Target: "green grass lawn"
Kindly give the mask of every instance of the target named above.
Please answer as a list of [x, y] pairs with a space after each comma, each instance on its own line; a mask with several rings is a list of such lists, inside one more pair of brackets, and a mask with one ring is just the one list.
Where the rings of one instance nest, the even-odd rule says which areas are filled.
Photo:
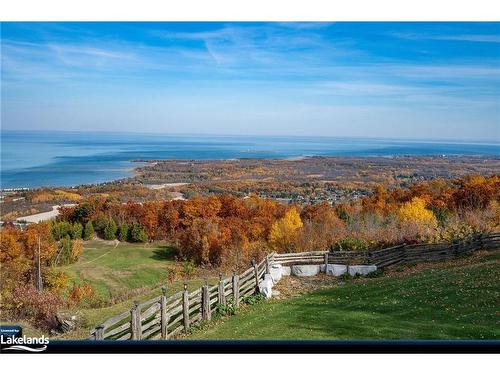
[[394, 275], [390, 277], [352, 280], [343, 285], [280, 301], [267, 301], [248, 307], [236, 315], [216, 323], [191, 335], [190, 339], [475, 339], [500, 339], [500, 317], [499, 313], [500, 291], [500, 253], [486, 255], [473, 264], [445, 266], [436, 263], [434, 268], [403, 276]]
[[59, 268], [68, 274], [71, 280], [78, 283], [84, 281], [90, 283], [95, 291], [105, 298], [118, 297], [122, 294], [128, 293], [131, 289], [143, 288], [157, 285], [167, 280], [167, 267], [173, 264], [173, 250], [166, 245], [154, 244], [142, 244], [120, 243], [116, 246], [107, 242], [97, 241], [92, 241], [85, 244], [83, 253], [79, 261], [71, 265]]
[[[74, 308], [67, 311], [78, 316], [78, 329], [66, 334], [60, 338], [73, 339], [79, 339], [88, 337], [90, 330], [107, 319], [130, 309], [136, 301], [143, 302], [161, 294], [161, 286], [167, 285], [169, 294], [182, 290], [184, 282], [187, 282], [190, 291], [201, 286], [204, 282], [204, 278], [196, 274], [189, 280], [182, 279], [169, 283], [167, 267], [174, 265], [173, 248], [160, 243], [144, 244], [120, 243], [116, 246], [110, 242], [98, 241], [85, 242], [84, 251], [77, 263], [58, 268], [70, 275], [70, 285], [74, 282], [79, 283], [87, 281], [108, 305], [104, 307], [90, 308]], [[214, 271], [206, 273], [202, 276], [209, 276], [209, 281], [212, 285], [218, 278], [218, 273]]]

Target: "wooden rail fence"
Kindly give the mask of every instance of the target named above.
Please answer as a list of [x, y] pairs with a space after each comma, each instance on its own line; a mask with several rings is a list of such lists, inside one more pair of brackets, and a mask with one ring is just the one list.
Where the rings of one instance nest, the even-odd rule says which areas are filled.
[[225, 305], [233, 302], [237, 308], [242, 300], [258, 292], [258, 286], [273, 265], [278, 264], [285, 266], [305, 264], [342, 264], [346, 265], [363, 264], [373, 264], [380, 268], [396, 264], [415, 264], [421, 262], [449, 260], [484, 248], [495, 249], [500, 248], [500, 233], [472, 235], [461, 241], [455, 241], [451, 243], [402, 245], [371, 251], [321, 251], [280, 254], [273, 253], [268, 255], [258, 264], [254, 259], [252, 266], [239, 275], [233, 273], [232, 277], [224, 279], [220, 273], [218, 284], [210, 286], [207, 282], [200, 288], [191, 292], [187, 291], [187, 284], [184, 284], [184, 290], [168, 296], [166, 288], [162, 288], [162, 295], [142, 303], [135, 303], [131, 310], [110, 318], [92, 330], [90, 340], [115, 340], [170, 339], [182, 332], [188, 332], [191, 326], [202, 321], [210, 321], [214, 310], [218, 304]]
[[485, 248], [496, 249], [500, 248], [500, 233], [491, 233], [487, 234], [479, 234], [473, 235], [460, 241], [456, 241], [443, 243], [404, 244], [378, 250], [358, 251], [322, 251], [299, 253], [275, 254], [273, 259], [275, 263], [279, 263], [283, 265], [318, 264], [341, 264], [345, 265], [366, 264], [375, 265], [380, 268], [396, 264], [406, 264], [410, 265], [422, 262], [449, 260], [471, 252]]

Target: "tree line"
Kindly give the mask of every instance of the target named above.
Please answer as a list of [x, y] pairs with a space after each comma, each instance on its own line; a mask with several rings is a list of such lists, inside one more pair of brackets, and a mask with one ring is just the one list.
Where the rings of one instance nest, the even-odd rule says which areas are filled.
[[[18, 314], [41, 314], [41, 322], [52, 316], [46, 311], [60, 303], [61, 291], [68, 289], [68, 276], [56, 267], [77, 261], [83, 250], [83, 241], [98, 237], [103, 239], [135, 242], [166, 241], [177, 249], [179, 257], [199, 265], [230, 270], [246, 268], [253, 256], [260, 259], [270, 251], [289, 252], [333, 249], [338, 250], [358, 250], [388, 246], [404, 242], [432, 242], [462, 238], [474, 232], [500, 231], [500, 175], [493, 175], [489, 177], [471, 176], [455, 180], [435, 180], [415, 184], [406, 189], [388, 190], [379, 185], [371, 195], [353, 201], [333, 205], [326, 202], [305, 205], [285, 204], [252, 194], [244, 198], [226, 195], [197, 196], [187, 200], [159, 200], [122, 203], [115, 199], [100, 195], [85, 198], [76, 206], [62, 208], [59, 217], [53, 222], [30, 225], [24, 230], [7, 227], [1, 229], [1, 256], [2, 276], [0, 283], [2, 298], [2, 311], [15, 310]], [[84, 285], [74, 285], [67, 295], [71, 303], [77, 303], [94, 292]], [[44, 288], [42, 293], [33, 293], [38, 262], [38, 253], [42, 264]], [[36, 310], [32, 303], [40, 305]]]

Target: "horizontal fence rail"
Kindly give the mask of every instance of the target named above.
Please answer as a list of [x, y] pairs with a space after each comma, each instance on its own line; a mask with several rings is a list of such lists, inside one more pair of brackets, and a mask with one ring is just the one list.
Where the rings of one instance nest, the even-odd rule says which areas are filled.
[[191, 326], [202, 321], [210, 321], [213, 313], [218, 305], [226, 305], [231, 302], [237, 307], [246, 298], [258, 292], [259, 283], [270, 273], [270, 268], [275, 264], [286, 266], [306, 264], [320, 265], [335, 264], [351, 265], [358, 264], [371, 264], [381, 268], [397, 264], [413, 264], [424, 262], [448, 260], [483, 249], [500, 249], [500, 233], [490, 233], [473, 235], [460, 241], [431, 244], [403, 244], [378, 250], [358, 251], [320, 251], [279, 254], [273, 253], [268, 255], [258, 264], [254, 259], [252, 266], [239, 275], [233, 273], [232, 277], [224, 278], [219, 274], [219, 283], [209, 286], [207, 280], [202, 287], [190, 292], [184, 283], [184, 290], [168, 296], [164, 287], [161, 295], [141, 303], [135, 303], [131, 310], [108, 319], [93, 330], [89, 339], [94, 340], [115, 340], [170, 339], [184, 332], [188, 332]]

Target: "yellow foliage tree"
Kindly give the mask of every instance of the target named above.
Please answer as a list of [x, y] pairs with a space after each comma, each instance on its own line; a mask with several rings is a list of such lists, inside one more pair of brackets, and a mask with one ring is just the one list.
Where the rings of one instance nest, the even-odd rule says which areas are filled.
[[299, 237], [299, 231], [303, 225], [300, 215], [296, 208], [293, 207], [285, 213], [284, 217], [273, 223], [269, 236], [269, 244], [272, 249], [278, 252], [293, 252], [296, 247], [297, 241]]
[[410, 222], [425, 226], [434, 228], [437, 227], [437, 221], [432, 211], [426, 208], [426, 203], [425, 199], [418, 197], [414, 197], [411, 201], [407, 202], [400, 207], [398, 211], [398, 216], [401, 222], [406, 223]]

